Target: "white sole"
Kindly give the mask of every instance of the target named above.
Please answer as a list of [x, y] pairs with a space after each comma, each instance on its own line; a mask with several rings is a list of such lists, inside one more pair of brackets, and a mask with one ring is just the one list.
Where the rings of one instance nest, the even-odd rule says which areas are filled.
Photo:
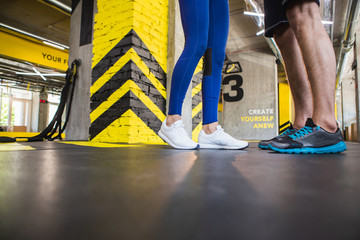
[[178, 149], [187, 150], [194, 150], [199, 148], [199, 144], [198, 143], [196, 147], [182, 147], [178, 146], [175, 144], [168, 138], [167, 137], [164, 133], [162, 133], [161, 129], [158, 133], [158, 134], [163, 140], [174, 148]]
[[246, 148], [250, 145], [248, 144], [244, 146], [226, 146], [225, 144], [225, 146], [214, 144], [209, 144], [199, 143], [200, 147], [200, 149], [219, 149], [236, 150], [241, 150]]

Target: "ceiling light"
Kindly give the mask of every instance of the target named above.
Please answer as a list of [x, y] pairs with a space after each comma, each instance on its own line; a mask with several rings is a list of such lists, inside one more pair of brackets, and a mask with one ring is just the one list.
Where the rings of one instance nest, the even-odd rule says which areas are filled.
[[43, 80], [47, 81], [45, 80], [47, 80], [34, 66], [33, 69], [37, 74], [43, 78]]
[[[15, 74], [22, 75], [36, 76], [40, 75], [36, 73], [31, 73], [19, 72], [15, 72]], [[63, 77], [67, 75], [64, 73], [58, 73], [56, 74], [40, 74], [43, 76], [59, 76]]]
[[60, 46], [66, 49], [69, 49], [69, 47], [65, 45], [55, 42], [39, 36], [22, 30], [18, 29], [2, 23], [0, 23], [0, 27], [3, 27], [8, 29], [22, 34], [39, 40], [48, 42], [53, 44], [56, 45]]
[[45, 2], [51, 3], [53, 5], [68, 13], [71, 13], [72, 11], [71, 7], [68, 6], [56, 0], [45, 0]]
[[46, 80], [45, 76], [55, 76], [64, 77], [67, 75], [64, 73], [51, 73], [45, 74], [41, 73], [34, 67], [31, 68], [35, 71], [35, 73], [29, 72], [15, 72], [15, 74], [20, 75], [36, 76], [40, 76], [42, 78], [46, 81], [47, 79]]
[[47, 41], [43, 41], [44, 44], [57, 48], [62, 50], [66, 49], [64, 47], [51, 43]]
[[258, 13], [246, 11], [244, 11], [244, 14], [247, 15], [251, 16], [264, 17], [264, 13]]
[[256, 33], [257, 36], [262, 34], [266, 31], [264, 29]]
[[[243, 12], [244, 14], [245, 15], [260, 17], [264, 17], [264, 13], [257, 13], [253, 12], [245, 11]], [[332, 25], [333, 23], [333, 21], [322, 21], [322, 24], [327, 25]]]
[[333, 23], [333, 21], [322, 21], [322, 24], [327, 25], [332, 25]]

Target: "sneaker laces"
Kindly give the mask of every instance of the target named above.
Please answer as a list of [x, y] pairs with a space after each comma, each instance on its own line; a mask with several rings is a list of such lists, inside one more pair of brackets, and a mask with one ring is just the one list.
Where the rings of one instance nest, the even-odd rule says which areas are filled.
[[225, 132], [223, 128], [219, 125], [217, 127], [217, 131], [215, 132], [216, 134], [218, 139], [221, 139], [222, 142], [228, 144], [226, 143], [230, 143], [234, 140], [237, 140], [235, 139], [229, 134]]
[[184, 125], [177, 125], [179, 126], [175, 126], [175, 130], [180, 136], [184, 137], [188, 137], [186, 130], [184, 129]]
[[289, 135], [292, 131], [292, 129], [290, 129], [290, 127], [286, 129], [286, 131], [279, 135], [281, 136], [285, 135]]
[[290, 135], [287, 135], [291, 138], [295, 140], [296, 139], [307, 135], [313, 132], [313, 131], [312, 127], [304, 126], [306, 127], [304, 127], [295, 133]]
[[219, 124], [217, 127], [217, 131], [215, 131], [219, 133], [218, 134], [225, 132], [224, 131], [224, 130]]

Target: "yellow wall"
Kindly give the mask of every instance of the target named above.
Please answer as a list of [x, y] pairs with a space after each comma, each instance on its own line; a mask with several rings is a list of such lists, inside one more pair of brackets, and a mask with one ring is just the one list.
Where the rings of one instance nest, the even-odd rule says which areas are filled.
[[[110, 89], [113, 93], [109, 96], [99, 100], [100, 104], [93, 109], [90, 116], [91, 120], [90, 134], [92, 142], [114, 142], [160, 144], [164, 143], [157, 133], [156, 129], [149, 127], [148, 122], [142, 119], [143, 115], [134, 111], [130, 103], [127, 110], [118, 118], [113, 121], [106, 117], [114, 105], [120, 101], [127, 102], [126, 95], [130, 93], [136, 97], [136, 101], [140, 101], [145, 106], [144, 112], [151, 112], [155, 117], [155, 122], [161, 123], [165, 118], [165, 110], [152, 94], [142, 90], [142, 83], [150, 85], [153, 91], [165, 106], [166, 90], [163, 79], [159, 79], [153, 72], [154, 63], [159, 69], [160, 75], [166, 77], [167, 68], [168, 24], [168, 0], [97, 0], [98, 11], [95, 16], [93, 50], [93, 74], [99, 66], [106, 65], [109, 59], [108, 66], [111, 66], [99, 76], [94, 79], [91, 89], [91, 97], [101, 95], [102, 88], [119, 72], [130, 71], [126, 67], [128, 63], [135, 64], [137, 71], [141, 71], [141, 77], [137, 79], [118, 79], [125, 82], [117, 89]], [[123, 52], [127, 48], [119, 45], [120, 41], [129, 39], [128, 35], [133, 30], [140, 39], [136, 40], [132, 37], [129, 45], [134, 46]], [[109, 52], [115, 52], [119, 55], [124, 54], [119, 58], [109, 58]], [[100, 133], [96, 132], [97, 124], [102, 124]], [[141, 54], [148, 55], [150, 59], [145, 59]]]

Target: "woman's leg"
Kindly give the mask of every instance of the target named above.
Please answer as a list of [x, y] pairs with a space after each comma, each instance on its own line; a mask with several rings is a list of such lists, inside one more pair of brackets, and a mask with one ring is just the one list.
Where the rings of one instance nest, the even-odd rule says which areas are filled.
[[203, 110], [203, 128], [206, 133], [213, 132], [216, 130], [217, 123], [218, 107], [222, 76], [222, 70], [225, 57], [225, 51], [229, 29], [229, 9], [228, 0], [210, 0], [209, 13], [210, 18], [209, 31], [209, 36], [207, 48], [205, 55], [204, 74], [202, 86]]
[[209, 17], [209, 0], [179, 0], [183, 28], [185, 36], [185, 46], [183, 51], [175, 66], [172, 77], [170, 95], [169, 110], [167, 120], [167, 125], [169, 126], [174, 122], [181, 119], [181, 115], [183, 102], [194, 72], [197, 65], [206, 50], [208, 39]]
[[200, 146], [190, 138], [187, 133], [181, 120], [181, 114], [183, 102], [197, 64], [205, 52], [208, 40], [209, 14], [209, 0], [179, 0], [182, 21], [185, 37], [185, 46], [183, 51], [175, 66], [171, 83], [169, 110], [167, 118], [163, 123], [158, 134], [162, 139], [173, 147], [179, 149], [195, 149]]
[[210, 0], [209, 17], [210, 15], [209, 35], [208, 44], [205, 56], [204, 78], [202, 84], [203, 110], [203, 130], [200, 131], [198, 141], [201, 148], [224, 149], [243, 149], [249, 146], [247, 142], [238, 140], [225, 133], [222, 128], [218, 124], [218, 118], [217, 120], [219, 98], [222, 78], [222, 71], [225, 58], [225, 51], [229, 28], [229, 9], [228, 0]]

